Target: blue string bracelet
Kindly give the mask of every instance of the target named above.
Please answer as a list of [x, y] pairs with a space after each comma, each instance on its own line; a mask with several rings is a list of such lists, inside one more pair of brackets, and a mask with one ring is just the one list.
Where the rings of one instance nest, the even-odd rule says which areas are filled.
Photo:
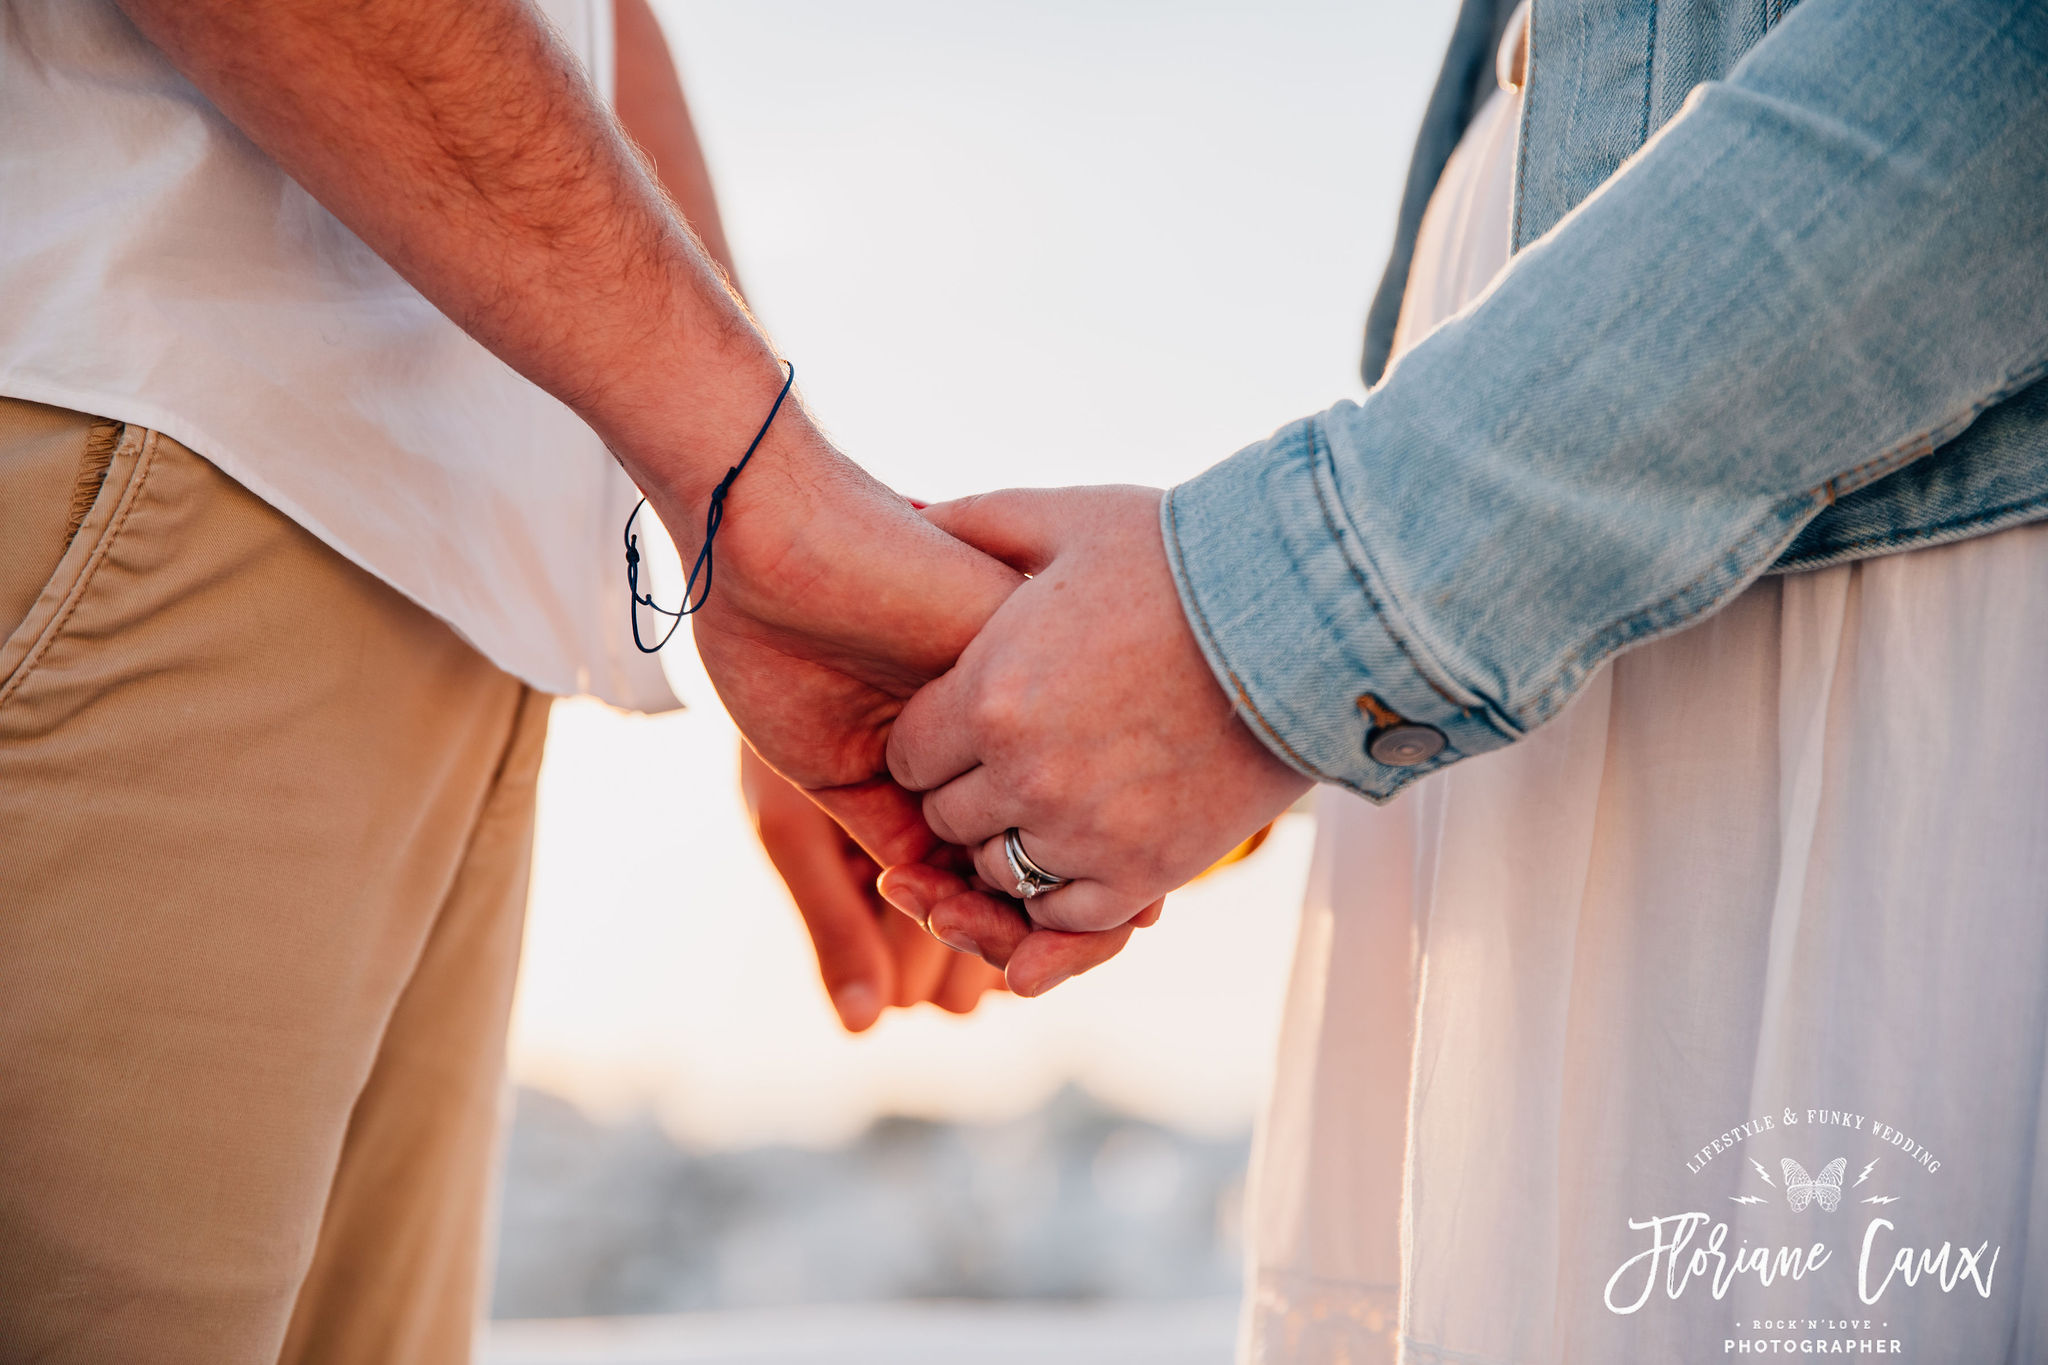
[[[642, 653], [657, 653], [675, 633], [684, 618], [700, 610], [709, 598], [713, 577], [713, 544], [724, 517], [724, 504], [728, 493], [757, 450], [794, 384], [794, 363], [781, 360], [788, 373], [770, 411], [738, 462], [731, 467], [709, 496], [703, 545], [687, 577], [681, 609], [665, 609], [639, 587], [641, 556], [634, 527], [639, 511], [647, 505], [643, 495], [630, 513], [625, 526], [625, 556], [633, 640]], [[639, 625], [639, 609], [644, 606], [671, 620], [661, 638], [651, 646], [643, 640]], [[700, 576], [703, 588], [698, 591]]]

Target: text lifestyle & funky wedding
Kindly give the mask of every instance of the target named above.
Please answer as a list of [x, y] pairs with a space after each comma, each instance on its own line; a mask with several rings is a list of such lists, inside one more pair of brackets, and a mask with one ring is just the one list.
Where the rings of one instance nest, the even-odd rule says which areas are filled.
[[1809, 1126], [1841, 1127], [1861, 1132], [1865, 1131], [1896, 1149], [1909, 1160], [1931, 1173], [1939, 1170], [1941, 1162], [1923, 1146], [1898, 1129], [1852, 1112], [1817, 1109], [1805, 1110], [1802, 1124], [1799, 1111], [1787, 1107], [1777, 1116], [1767, 1114], [1739, 1125], [1716, 1137], [1686, 1160], [1687, 1169], [1696, 1175], [1717, 1155], [1762, 1132], [1777, 1131], [1780, 1127]]

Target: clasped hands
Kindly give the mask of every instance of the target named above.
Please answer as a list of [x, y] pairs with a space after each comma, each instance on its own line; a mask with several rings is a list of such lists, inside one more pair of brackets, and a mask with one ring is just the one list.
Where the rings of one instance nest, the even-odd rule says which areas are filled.
[[[847, 463], [840, 480], [807, 481], [799, 516], [763, 515], [732, 551], [722, 539], [719, 590], [696, 620], [697, 644], [715, 686], [758, 756], [830, 813], [881, 871], [879, 892], [988, 979], [925, 963], [922, 983], [882, 980], [890, 966], [854, 897], [804, 905], [827, 984], [847, 1026], [863, 1029], [886, 1004], [931, 997], [953, 1009], [969, 1007], [998, 967], [1018, 995], [1037, 995], [1117, 953], [1135, 929], [1156, 919], [1163, 899], [1273, 818], [1309, 785], [1254, 738], [1217, 682], [1182, 611], [1160, 532], [1158, 491], [1125, 487], [1010, 491], [917, 510]], [[1034, 863], [1071, 881], [1026, 903], [1016, 901], [1002, 835], [1014, 826]], [[764, 774], [754, 773], [749, 792], [773, 855]], [[776, 860], [804, 903], [793, 865], [816, 859], [788, 851]], [[746, 504], [736, 501], [731, 526], [747, 526]]]

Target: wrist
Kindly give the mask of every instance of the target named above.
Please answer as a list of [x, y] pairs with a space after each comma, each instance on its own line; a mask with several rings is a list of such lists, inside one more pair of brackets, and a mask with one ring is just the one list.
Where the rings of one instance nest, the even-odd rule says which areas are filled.
[[[708, 356], [681, 348], [666, 357], [640, 360], [636, 374], [616, 379], [574, 406], [663, 515], [694, 508], [700, 520], [711, 491], [761, 435], [757, 457], [765, 460], [774, 447], [786, 463], [791, 444], [823, 440], [804, 413], [793, 387], [778, 411], [776, 406], [789, 372], [757, 336], [752, 346], [730, 348], [732, 353]], [[773, 409], [775, 420], [763, 427]]]
[[[902, 532], [935, 536], [905, 501], [837, 451], [791, 400], [722, 497], [708, 580], [692, 597], [704, 604], [699, 626], [737, 614], [762, 625], [788, 625], [838, 614], [852, 639], [859, 638], [858, 620], [872, 619], [877, 597], [895, 597], [885, 585], [895, 568], [915, 572], [911, 553], [877, 557], [873, 552], [881, 544], [900, 543]], [[723, 459], [712, 479], [672, 462], [661, 481], [643, 485], [652, 509], [660, 516], [686, 568], [696, 560], [710, 530], [707, 513], [716, 488], [744, 454], [751, 431]]]
[[671, 389], [645, 419], [618, 422], [606, 443], [642, 490], [688, 562], [704, 541], [713, 500], [721, 503], [716, 558], [729, 575], [751, 576], [760, 566], [785, 560], [827, 495], [850, 476], [871, 485], [872, 481], [842, 456], [809, 418], [794, 391], [794, 371], [772, 359], [771, 384], [763, 383], [760, 365], [739, 366], [710, 393], [676, 403]]

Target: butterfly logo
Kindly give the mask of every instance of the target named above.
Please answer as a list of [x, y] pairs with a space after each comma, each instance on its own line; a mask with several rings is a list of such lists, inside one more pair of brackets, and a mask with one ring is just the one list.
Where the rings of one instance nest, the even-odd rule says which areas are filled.
[[1827, 1164], [1817, 1176], [1810, 1176], [1798, 1162], [1788, 1157], [1781, 1160], [1786, 1196], [1793, 1212], [1804, 1210], [1810, 1202], [1817, 1202], [1823, 1211], [1834, 1212], [1842, 1198], [1842, 1188], [1846, 1167], [1846, 1157], [1838, 1157]]

